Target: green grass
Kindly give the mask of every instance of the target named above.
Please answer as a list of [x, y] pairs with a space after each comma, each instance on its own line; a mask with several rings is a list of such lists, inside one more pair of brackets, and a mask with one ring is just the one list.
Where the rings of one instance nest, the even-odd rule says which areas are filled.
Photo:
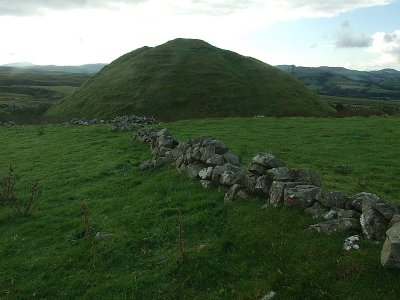
[[376, 107], [389, 106], [393, 107], [400, 108], [400, 100], [385, 100], [381, 99], [381, 100], [362, 98], [339, 97], [334, 96], [321, 96], [323, 99], [329, 103], [340, 103], [345, 104], [358, 105]]
[[153, 116], [162, 121], [211, 117], [270, 115], [290, 115], [318, 116], [332, 114], [334, 110], [294, 77], [258, 60], [240, 55], [230, 51], [220, 49], [199, 40], [177, 39], [153, 48], [143, 47], [124, 55], [105, 67], [72, 95], [63, 99], [60, 103], [49, 110], [48, 114], [62, 118], [81, 117], [109, 118], [119, 115], [131, 114]]
[[[8, 210], [0, 209], [0, 299], [42, 298], [75, 299], [257, 299], [270, 290], [277, 291], [281, 299], [378, 299], [398, 299], [400, 271], [382, 269], [379, 260], [380, 246], [364, 240], [361, 251], [342, 256], [341, 245], [346, 235], [328, 236], [307, 234], [303, 229], [315, 222], [296, 209], [259, 210], [264, 199], [239, 200], [229, 206], [222, 201], [224, 193], [217, 190], [204, 191], [197, 182], [190, 181], [170, 168], [141, 172], [136, 168], [139, 163], [151, 156], [148, 147], [131, 139], [131, 134], [110, 132], [108, 126], [75, 127], [71, 126], [44, 126], [42, 135], [36, 126], [0, 128], [0, 139], [5, 142], [0, 149], [0, 172], [4, 175], [10, 162], [25, 180], [39, 179], [44, 189], [38, 212], [34, 217], [23, 219], [15, 218]], [[270, 151], [292, 166], [316, 167], [322, 170], [326, 187], [352, 193], [362, 191], [357, 185], [357, 177], [362, 176], [369, 181], [367, 189], [397, 203], [400, 184], [397, 155], [400, 144], [398, 133], [400, 119], [388, 118], [316, 119], [311, 118], [269, 119], [236, 119], [184, 121], [161, 125], [169, 128], [181, 140], [205, 134], [224, 140], [234, 152], [241, 154], [246, 164], [257, 151]], [[87, 204], [95, 230], [109, 232], [112, 236], [104, 240], [88, 239], [73, 245], [71, 241], [83, 228], [79, 207], [83, 201]], [[184, 247], [186, 256], [182, 263], [177, 262], [178, 217], [175, 210], [178, 206], [183, 209]], [[335, 171], [339, 165], [348, 166], [352, 173], [343, 176]]]

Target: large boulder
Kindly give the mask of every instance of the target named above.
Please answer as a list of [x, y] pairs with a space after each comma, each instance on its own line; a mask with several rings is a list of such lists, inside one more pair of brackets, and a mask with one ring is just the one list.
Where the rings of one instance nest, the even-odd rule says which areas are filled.
[[385, 239], [385, 234], [388, 227], [389, 221], [374, 207], [377, 200], [372, 197], [367, 197], [363, 200], [362, 207], [362, 214], [360, 218], [360, 222], [364, 234], [368, 239], [382, 241]]
[[291, 206], [300, 208], [304, 209], [312, 205], [316, 201], [317, 197], [321, 192], [321, 188], [313, 185], [299, 185], [295, 187], [285, 189], [284, 194], [284, 204], [287, 206]]
[[204, 168], [204, 165], [200, 164], [191, 164], [193, 165], [188, 165], [186, 168], [187, 176], [191, 179], [196, 179], [199, 175], [200, 171]]
[[265, 167], [268, 169], [270, 169], [280, 167], [284, 167], [285, 165], [285, 163], [281, 160], [275, 156], [269, 153], [259, 153], [253, 158], [252, 162], [255, 164], [257, 164]]
[[213, 169], [215, 168], [212, 167], [205, 167], [207, 168], [203, 168], [199, 173], [199, 177], [203, 180], [208, 180], [212, 178]]
[[309, 214], [314, 219], [318, 219], [323, 217], [328, 211], [319, 201], [315, 202], [313, 206], [310, 207], [305, 209], [305, 213]]
[[294, 187], [301, 184], [302, 183], [296, 182], [289, 182], [274, 181], [271, 185], [269, 193], [270, 199], [270, 204], [275, 207], [279, 207], [282, 203], [283, 205], [284, 193], [285, 189], [288, 188]]
[[252, 173], [257, 175], [260, 176], [266, 175], [266, 173], [268, 169], [265, 167], [261, 165], [253, 163], [249, 168], [248, 170]]
[[279, 168], [274, 168], [270, 169], [266, 172], [269, 177], [270, 177], [272, 181], [293, 181], [294, 177], [293, 179], [292, 169], [285, 167], [277, 167]]
[[358, 219], [348, 218], [345, 218], [341, 219], [336, 219], [330, 220], [316, 224], [310, 226], [309, 229], [310, 231], [315, 232], [329, 234], [340, 232], [350, 231], [354, 232], [355, 230], [356, 232], [360, 231], [360, 224]]
[[331, 208], [336, 208], [343, 209], [347, 207], [349, 202], [350, 204], [353, 200], [344, 193], [342, 192], [335, 191], [331, 191], [329, 192], [325, 192], [321, 193], [318, 199], [324, 206]]
[[293, 181], [302, 182], [306, 184], [313, 185], [320, 187], [321, 187], [321, 177], [318, 171], [314, 169], [292, 169], [292, 173]]
[[261, 176], [256, 179], [255, 190], [256, 193], [261, 196], [268, 195], [270, 186], [271, 186], [272, 182], [268, 176], [266, 175], [262, 175], [264, 176]]
[[233, 165], [240, 166], [240, 157], [234, 153], [228, 152], [223, 155], [224, 161]]
[[386, 233], [386, 239], [381, 252], [381, 262], [384, 267], [389, 268], [400, 268], [400, 223], [395, 223]]
[[238, 194], [238, 192], [244, 188], [243, 186], [238, 184], [233, 184], [235, 185], [232, 185], [225, 195], [224, 197], [224, 201], [225, 203], [229, 203], [233, 201], [234, 197]]

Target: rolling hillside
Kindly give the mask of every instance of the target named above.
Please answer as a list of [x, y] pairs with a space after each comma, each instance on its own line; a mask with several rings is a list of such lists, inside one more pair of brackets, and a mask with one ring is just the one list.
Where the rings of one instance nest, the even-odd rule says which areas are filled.
[[333, 110], [315, 94], [293, 77], [269, 65], [250, 57], [245, 57], [233, 52], [220, 49], [200, 40], [184, 39], [176, 39], [156, 47], [143, 47], [124, 55], [105, 67], [72, 95], [63, 99], [59, 104], [51, 108], [48, 115], [61, 118], [82, 117], [108, 118], [118, 115], [134, 114], [152, 116], [164, 121], [194, 118], [235, 116], [274, 115], [293, 115], [316, 116], [331, 114]]

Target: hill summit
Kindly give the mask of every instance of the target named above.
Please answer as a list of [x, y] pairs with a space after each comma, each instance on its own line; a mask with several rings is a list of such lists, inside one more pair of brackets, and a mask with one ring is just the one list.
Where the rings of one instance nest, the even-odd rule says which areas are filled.
[[48, 115], [64, 118], [79, 117], [106, 118], [130, 114], [152, 116], [163, 121], [172, 121], [182, 119], [214, 117], [268, 115], [309, 115], [316, 116], [329, 114], [333, 110], [315, 94], [292, 76], [256, 59], [218, 48], [200, 40], [192, 39], [176, 39], [155, 47], [142, 47], [122, 56], [106, 66], [73, 94], [66, 98], [49, 110]]

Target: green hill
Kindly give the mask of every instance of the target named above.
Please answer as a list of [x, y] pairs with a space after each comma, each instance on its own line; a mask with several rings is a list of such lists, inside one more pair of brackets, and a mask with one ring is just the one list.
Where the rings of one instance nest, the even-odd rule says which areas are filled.
[[176, 39], [156, 47], [143, 47], [124, 55], [105, 67], [72, 95], [66, 98], [49, 110], [48, 115], [64, 118], [81, 117], [109, 118], [118, 115], [134, 114], [152, 116], [165, 121], [194, 118], [233, 116], [276, 115], [327, 115], [333, 110], [315, 94], [293, 77], [269, 65], [250, 57], [245, 57], [233, 52], [217, 48], [201, 40], [183, 39]]

